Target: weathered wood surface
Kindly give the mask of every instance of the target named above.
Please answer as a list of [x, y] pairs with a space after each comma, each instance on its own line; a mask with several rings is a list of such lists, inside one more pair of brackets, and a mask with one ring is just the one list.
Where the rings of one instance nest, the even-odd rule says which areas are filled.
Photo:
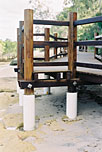
[[63, 42], [49, 41], [34, 41], [33, 43], [33, 47], [36, 48], [45, 48], [45, 46], [49, 46], [50, 48], [57, 47], [68, 47], [68, 42]]
[[93, 23], [102, 22], [102, 16], [99, 16], [95, 17], [86, 19], [78, 20], [74, 22], [74, 25], [82, 25], [89, 24]]
[[[19, 70], [20, 66], [20, 62], [19, 57], [20, 51], [19, 53], [20, 49], [20, 41], [19, 28], [17, 28], [17, 67]], [[17, 75], [17, 79], [20, 80], [21, 79], [20, 74], [18, 71]]]
[[[55, 59], [57, 59], [57, 47], [55, 47], [54, 50]], [[55, 38], [55, 41], [57, 41], [57, 33], [54, 34]]]
[[[45, 61], [49, 61], [49, 49], [50, 49], [48, 45], [45, 46], [45, 52], [44, 50], [45, 56]], [[49, 28], [45, 28], [45, 35], [44, 39], [45, 41], [49, 41], [50, 29]]]
[[[32, 80], [33, 66], [33, 12], [32, 10], [28, 10], [28, 9], [24, 11], [24, 80]], [[25, 94], [28, 95], [34, 94], [34, 93], [33, 89], [25, 89]]]
[[61, 21], [47, 20], [33, 20], [33, 24], [45, 25], [49, 25], [62, 26], [68, 26], [69, 24], [69, 22], [67, 21]]
[[72, 72], [71, 77], [74, 78], [76, 77], [76, 68], [74, 64], [77, 60], [77, 49], [74, 45], [74, 44], [77, 40], [77, 27], [73, 25], [74, 21], [78, 20], [77, 19], [77, 13], [71, 13], [73, 12], [69, 13], [69, 20], [70, 22], [68, 32], [68, 58], [69, 64], [68, 69]]
[[19, 24], [19, 41], [18, 39], [19, 43], [19, 50], [18, 48], [19, 54], [18, 52], [19, 56], [18, 54], [19, 69], [20, 69], [19, 74], [19, 79], [24, 79], [24, 74], [23, 76], [24, 70], [23, 62], [24, 56], [24, 50], [23, 46], [24, 40], [24, 33], [22, 32], [22, 28], [24, 25], [24, 21], [20, 21]]

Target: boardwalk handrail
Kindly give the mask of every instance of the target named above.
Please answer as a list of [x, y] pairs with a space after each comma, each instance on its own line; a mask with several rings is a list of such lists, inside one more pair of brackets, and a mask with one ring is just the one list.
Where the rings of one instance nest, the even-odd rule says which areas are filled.
[[35, 61], [34, 66], [68, 66], [68, 62], [36, 62]]
[[[65, 38], [57, 37], [57, 40], [68, 40], [68, 38]], [[56, 39], [56, 37], [50, 34], [50, 37], [54, 39], [55, 41]]]
[[68, 47], [68, 42], [64, 42], [52, 41], [34, 41], [33, 43], [33, 47], [36, 48], [45, 48], [45, 46], [54, 47]]
[[35, 20], [34, 18], [33, 23], [34, 24], [44, 25], [48, 25], [61, 26], [69, 26], [69, 22], [67, 21], [61, 21], [47, 20]]
[[95, 40], [89, 40], [87, 41], [81, 41], [75, 42], [75, 46], [83, 46], [81, 45], [88, 46], [97, 46], [102, 45], [102, 40], [97, 40], [99, 41]]
[[[26, 21], [24, 25], [20, 26], [20, 41], [22, 37], [22, 41], [19, 45], [20, 52], [21, 54], [21, 50], [25, 49], [25, 55], [26, 57], [26, 53], [28, 57], [29, 58], [23, 57], [23, 52], [20, 56], [19, 61], [20, 59], [21, 68], [23, 72], [23, 74], [21, 73], [19, 74], [25, 75], [24, 70], [25, 68], [25, 72], [27, 67], [28, 69], [28, 60], [30, 63], [30, 58], [32, 58], [32, 62], [34, 60], [43, 60], [47, 61], [42, 63], [34, 62], [31, 66], [34, 65], [33, 70], [35, 66], [68, 66], [68, 70], [71, 71], [71, 79], [74, 78], [76, 78], [76, 74], [77, 70], [76, 67], [80, 67], [96, 69], [102, 69], [102, 66], [97, 64], [83, 63], [81, 63], [77, 62], [77, 46], [99, 46], [97, 47], [102, 46], [102, 40], [101, 40], [97, 38], [94, 40], [81, 41], [77, 41], [77, 27], [78, 25], [82, 25], [100, 22], [102, 22], [102, 16], [99, 16], [91, 18], [81, 20], [77, 20], [77, 13], [69, 13], [69, 21], [63, 21], [45, 20], [36, 20], [32, 18], [32, 22], [29, 17], [29, 23], [30, 23], [29, 25], [27, 19], [27, 15], [30, 16], [30, 15], [33, 16], [33, 12], [29, 10], [26, 10], [25, 13], [25, 21]], [[55, 35], [50, 34], [50, 29], [46, 27], [44, 33], [33, 33], [33, 28], [32, 30], [33, 24], [42, 25], [64, 26], [70, 27], [68, 29], [68, 38], [64, 38], [58, 37], [57, 33], [53, 34]], [[32, 48], [45, 48], [45, 50], [44, 57], [35, 58], [33, 55], [32, 57], [33, 51], [32, 54], [29, 48], [28, 45]], [[49, 62], [52, 58], [56, 59], [57, 57], [63, 55], [68, 54], [68, 61], [66, 62]], [[44, 41], [33, 41], [33, 37], [32, 36], [44, 36]], [[58, 53], [57, 50], [58, 46], [59, 48], [63, 47], [65, 50], [67, 47], [68, 51], [64, 53]], [[49, 48], [54, 48], [54, 56], [53, 54], [50, 58]], [[27, 27], [28, 25], [31, 30], [30, 32]], [[54, 41], [50, 41], [50, 38], [54, 39], [52, 40]], [[21, 61], [21, 56], [22, 56], [22, 60]], [[25, 66], [25, 65], [26, 63], [26, 67], [22, 67]], [[28, 76], [28, 73], [25, 74]], [[24, 33], [24, 34], [21, 33], [25, 32]], [[30, 79], [32, 79], [31, 76]], [[57, 41], [60, 40], [62, 41]], [[24, 41], [24, 46], [23, 44]], [[30, 66], [31, 69], [32, 71], [32, 69]]]
[[45, 34], [43, 33], [34, 33], [33, 36], [45, 36]]
[[[49, 25], [62, 26], [69, 26], [69, 22], [67, 21], [61, 21], [47, 20], [33, 20], [33, 24], [45, 25]], [[74, 26], [82, 25], [95, 23], [100, 22], [102, 22], [102, 16], [96, 16], [98, 17], [94, 17], [86, 19], [85, 19], [74, 21]], [[24, 31], [24, 25], [22, 28], [22, 31]]]
[[[68, 63], [70, 62], [36, 62], [35, 61], [34, 66], [41, 66], [39, 67], [44, 66], [68, 66]], [[102, 65], [100, 64], [95, 64], [85, 63], [79, 62], [75, 62], [74, 65], [78, 67], [90, 68], [95, 69], [102, 69]]]
[[99, 16], [95, 17], [86, 19], [78, 20], [74, 22], [74, 26], [82, 25], [95, 23], [100, 22], [102, 22], [102, 16]]

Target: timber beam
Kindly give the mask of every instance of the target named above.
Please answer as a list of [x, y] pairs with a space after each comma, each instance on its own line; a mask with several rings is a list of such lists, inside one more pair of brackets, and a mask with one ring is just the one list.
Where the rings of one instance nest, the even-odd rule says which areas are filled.
[[78, 84], [79, 79], [74, 79], [68, 80], [64, 79], [60, 80], [53, 80], [49, 79], [51, 80], [37, 80], [39, 81], [33, 80], [25, 80], [27, 81], [23, 80], [19, 80], [19, 82], [18, 80], [20, 88], [23, 89], [28, 88], [26, 89], [37, 88], [40, 87], [38, 88], [45, 87], [52, 87], [67, 86], [77, 86]]

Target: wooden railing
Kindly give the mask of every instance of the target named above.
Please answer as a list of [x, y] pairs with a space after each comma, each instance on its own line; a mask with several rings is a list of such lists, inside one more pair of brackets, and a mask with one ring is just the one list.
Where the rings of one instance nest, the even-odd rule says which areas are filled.
[[[70, 83], [71, 80], [75, 81], [76, 77], [76, 67], [78, 66], [82, 67], [98, 69], [102, 69], [102, 66], [96, 65], [95, 64], [79, 63], [77, 61], [77, 46], [83, 46], [81, 45], [88, 46], [102, 46], [102, 40], [98, 40], [77, 41], [77, 26], [82, 25], [95, 23], [100, 22], [102, 22], [102, 16], [95, 17], [82, 20], [77, 20], [77, 13], [69, 13], [69, 21], [59, 21], [39, 20], [33, 20], [33, 10], [25, 10], [24, 17], [24, 22], [20, 22], [20, 26], [17, 30], [17, 50], [18, 54], [17, 58], [18, 72], [18, 80], [20, 84], [21, 87], [24, 88], [24, 83], [26, 83], [25, 95], [26, 94], [31, 94], [33, 93], [33, 89], [38, 83], [38, 87], [43, 87], [47, 85], [50, 86], [61, 86], [65, 85], [68, 86], [69, 84], [69, 91], [73, 91], [74, 90], [76, 86], [73, 87], [73, 83]], [[57, 77], [58, 79], [59, 80], [55, 79], [53, 83], [51, 80], [47, 80], [47, 82], [44, 80], [36, 82], [36, 84], [34, 87], [34, 81], [32, 77], [33, 72], [35, 71], [33, 70], [35, 66], [67, 66], [70, 74], [70, 79], [67, 74], [66, 72], [66, 76], [63, 77], [63, 82], [61, 78], [58, 78], [59, 74], [59, 72]], [[69, 27], [68, 30], [68, 38], [59, 38], [56, 33], [54, 36], [50, 34], [50, 32], [48, 28], [46, 28], [44, 33], [38, 34], [33, 33], [33, 24], [46, 25], [61, 26], [65, 26]], [[58, 58], [56, 57], [61, 55], [57, 53], [57, 48], [61, 48], [59, 47], [66, 47], [68, 48], [66, 53], [66, 55], [68, 51], [68, 62], [49, 62], [49, 61], [52, 57], [49, 56], [49, 52], [50, 48], [54, 48], [54, 53], [53, 58]], [[34, 58], [33, 53], [33, 48], [44, 48], [45, 50], [45, 54], [44, 58]], [[33, 36], [44, 36], [44, 41], [33, 41]], [[42, 63], [34, 62], [33, 64], [33, 59], [36, 60], [45, 60], [45, 62], [40, 62]], [[27, 88], [27, 84], [30, 84], [28, 83], [32, 84], [32, 88]], [[54, 41], [49, 41], [50, 38], [54, 39]], [[37, 78], [36, 81], [38, 80], [38, 76], [36, 75]], [[56, 40], [60, 40], [60, 41], [58, 41]], [[61, 41], [61, 40], [65, 40], [63, 41]]]

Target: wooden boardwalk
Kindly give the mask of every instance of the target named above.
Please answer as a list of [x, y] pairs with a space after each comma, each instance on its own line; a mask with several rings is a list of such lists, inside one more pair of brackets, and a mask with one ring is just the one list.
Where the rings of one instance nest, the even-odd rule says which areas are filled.
[[[17, 77], [20, 89], [24, 89], [23, 101], [22, 101], [24, 116], [24, 130], [33, 130], [35, 125], [34, 123], [35, 117], [35, 109], [34, 111], [35, 103], [34, 88], [47, 87], [47, 95], [50, 89], [49, 87], [53, 87], [66, 86], [68, 87], [67, 98], [67, 103], [73, 99], [73, 101], [75, 108], [72, 108], [72, 104], [68, 107], [72, 109], [77, 109], [77, 86], [85, 84], [85, 85], [92, 84], [102, 84], [102, 63], [94, 59], [96, 53], [81, 52], [77, 52], [77, 48], [81, 46], [102, 46], [102, 40], [93, 40], [77, 41], [77, 27], [80, 25], [90, 24], [100, 22], [102, 22], [102, 16], [99, 16], [91, 18], [81, 20], [77, 20], [77, 12], [69, 12], [69, 21], [60, 21], [38, 20], [33, 19], [34, 13], [33, 15], [33, 10], [27, 9], [24, 12], [24, 22], [20, 20], [19, 27], [17, 30], [17, 67], [16, 72], [18, 72]], [[33, 28], [33, 24], [43, 25], [64, 26], [68, 27], [67, 38], [59, 38], [54, 32], [54, 36], [50, 34], [50, 28], [45, 28], [43, 33], [34, 33]], [[43, 59], [39, 58], [39, 61], [44, 60], [41, 62], [34, 62], [34, 58], [33, 53], [34, 55], [35, 48], [44, 48], [44, 55]], [[63, 48], [64, 52], [67, 47], [67, 57], [57, 58], [59, 56], [58, 52], [58, 48]], [[32, 36], [44, 36], [44, 41], [35, 41]], [[40, 80], [39, 75], [40, 73], [45, 73], [45, 78]], [[75, 110], [74, 117], [67, 113], [67, 116], [74, 119], [77, 115]], [[53, 48], [54, 55], [50, 57], [50, 49]], [[50, 60], [53, 58], [58, 60]], [[62, 53], [62, 51], [59, 52]]]
[[[86, 52], [79, 52], [78, 50], [77, 57], [77, 62], [86, 63], [94, 64], [98, 64], [102, 65], [102, 62], [99, 61], [94, 58], [94, 53]], [[62, 72], [60, 71], [65, 72], [69, 71], [68, 70], [68, 66], [54, 66], [56, 67], [52, 66], [46, 66], [48, 67], [42, 66], [44, 67], [40, 66], [42, 67], [38, 66], [40, 67], [34, 67], [34, 72], [36, 73], [40, 72], [38, 73], [53, 72]], [[100, 69], [85, 68], [83, 67], [77, 67], [77, 71], [82, 72], [84, 72], [98, 75], [102, 75], [102, 70]], [[55, 59], [57, 60], [53, 60], [53, 62], [68, 62], [68, 58], [66, 55], [66, 57]]]
[[[25, 89], [25, 95], [29, 95], [33, 94], [33, 89], [36, 87], [47, 87], [64, 86], [68, 86], [69, 93], [70, 92], [76, 91], [76, 87], [80, 84], [102, 84], [102, 63], [99, 61], [95, 59], [95, 53], [85, 52], [81, 52], [77, 51], [77, 47], [84, 46], [95, 46], [93, 47], [99, 46], [97, 47], [102, 46], [102, 40], [95, 40], [77, 41], [77, 26], [82, 25], [94, 23], [98, 22], [102, 22], [102, 17], [97, 17], [80, 20], [77, 20], [77, 14], [76, 12], [72, 13], [69, 13], [69, 21], [60, 21], [34, 20], [33, 17], [33, 10], [25, 10], [24, 13], [24, 22], [20, 21], [19, 27], [17, 30], [17, 50], [18, 54], [17, 59], [18, 63], [17, 64], [18, 66], [16, 71], [18, 72], [18, 78], [19, 86], [23, 89]], [[45, 28], [43, 33], [34, 33], [33, 29], [33, 25], [37, 24], [41, 25], [68, 26], [68, 37], [66, 38], [58, 38], [56, 33], [54, 36], [50, 34], [50, 30], [49, 28]], [[40, 61], [36, 62], [35, 61], [35, 57], [34, 59], [33, 52], [34, 48], [44, 48], [44, 55], [43, 59], [38, 57]], [[57, 58], [59, 54], [58, 53], [58, 48], [60, 48], [67, 49], [66, 54], [68, 51], [68, 56], [61, 58]], [[43, 73], [46, 75], [51, 76], [55, 79], [50, 79], [50, 77], [43, 79], [39, 79], [38, 74]], [[44, 36], [44, 41], [35, 41], [33, 40], [33, 36]], [[54, 55], [50, 57], [50, 49], [53, 48], [54, 54]], [[51, 59], [54, 58], [54, 60]]]

